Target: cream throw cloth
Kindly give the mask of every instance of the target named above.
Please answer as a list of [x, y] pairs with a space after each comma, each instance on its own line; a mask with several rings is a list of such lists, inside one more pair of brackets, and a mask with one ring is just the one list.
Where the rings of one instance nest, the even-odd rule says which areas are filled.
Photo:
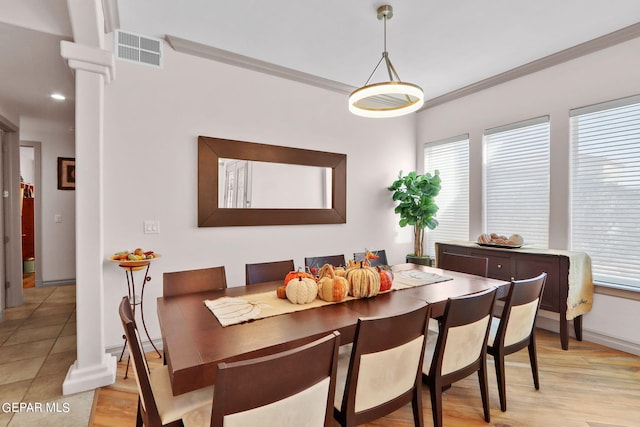
[[[587, 253], [574, 251], [533, 248], [521, 248], [517, 249], [505, 249], [503, 250], [530, 253], [547, 254], [565, 256], [569, 259], [568, 293], [566, 319], [571, 320], [578, 316], [589, 312], [592, 308], [593, 303], [594, 287], [592, 276], [591, 259]], [[464, 241], [453, 241], [451, 242], [442, 242], [458, 245], [472, 247], [478, 247], [475, 243]]]
[[[248, 321], [320, 307], [336, 303], [324, 301], [317, 298], [309, 304], [293, 304], [287, 299], [278, 298], [275, 290], [267, 292], [246, 295], [242, 297], [223, 297], [213, 300], [205, 300], [204, 303], [215, 316], [223, 327]], [[394, 279], [391, 291], [448, 280], [452, 278], [430, 273], [424, 273], [417, 270], [406, 270], [401, 274], [395, 273], [398, 280]], [[355, 299], [351, 296], [347, 296], [342, 302]], [[407, 279], [413, 271], [412, 277], [413, 281]]]

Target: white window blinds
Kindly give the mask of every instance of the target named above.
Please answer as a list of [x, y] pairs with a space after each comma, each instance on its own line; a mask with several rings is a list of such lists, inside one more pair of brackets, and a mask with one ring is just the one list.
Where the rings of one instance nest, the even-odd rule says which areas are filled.
[[640, 241], [640, 95], [571, 111], [571, 249], [587, 252], [591, 256], [594, 280], [611, 286], [640, 288], [640, 253], [637, 249]]
[[439, 208], [436, 217], [439, 223], [435, 230], [425, 230], [425, 252], [432, 257], [435, 257], [435, 242], [453, 240], [469, 240], [469, 135], [462, 135], [455, 137], [424, 144], [424, 171], [432, 173], [435, 169], [439, 170], [441, 179], [441, 190], [435, 201]]
[[515, 233], [522, 235], [526, 244], [533, 244], [540, 247], [548, 247], [549, 201], [549, 177], [550, 173], [549, 158], [550, 135], [549, 118], [546, 116], [485, 131], [485, 179], [484, 183], [485, 203], [485, 232], [508, 236]]

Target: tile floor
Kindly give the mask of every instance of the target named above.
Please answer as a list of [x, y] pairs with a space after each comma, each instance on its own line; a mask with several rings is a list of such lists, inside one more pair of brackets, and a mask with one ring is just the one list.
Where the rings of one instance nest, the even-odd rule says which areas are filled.
[[[24, 289], [25, 302], [22, 306], [6, 309], [4, 313], [4, 318], [0, 323], [0, 401], [3, 405], [0, 409], [0, 427], [9, 426], [43, 424], [36, 420], [38, 413], [29, 414], [30, 422], [19, 422], [18, 418], [25, 418], [23, 413], [17, 414], [6, 412], [4, 404], [8, 402], [41, 402], [43, 405], [61, 398], [63, 403], [67, 397], [62, 398], [62, 384], [69, 368], [76, 358], [75, 285]], [[51, 417], [51, 413], [41, 412], [42, 417]], [[66, 403], [71, 402], [74, 398], [70, 396]], [[74, 417], [65, 417], [70, 421]]]

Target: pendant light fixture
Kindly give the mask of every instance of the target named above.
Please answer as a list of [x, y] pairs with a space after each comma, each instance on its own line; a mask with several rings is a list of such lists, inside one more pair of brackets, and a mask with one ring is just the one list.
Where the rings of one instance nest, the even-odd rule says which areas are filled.
[[[384, 50], [380, 59], [364, 86], [352, 92], [349, 97], [349, 110], [356, 115], [375, 118], [395, 117], [407, 114], [417, 110], [424, 104], [424, 96], [423, 91], [418, 85], [402, 82], [389, 58], [386, 45], [386, 28], [387, 20], [392, 18], [393, 14], [392, 6], [385, 5], [377, 8], [377, 18], [384, 21]], [[390, 81], [379, 83], [369, 84], [369, 82], [384, 60]]]

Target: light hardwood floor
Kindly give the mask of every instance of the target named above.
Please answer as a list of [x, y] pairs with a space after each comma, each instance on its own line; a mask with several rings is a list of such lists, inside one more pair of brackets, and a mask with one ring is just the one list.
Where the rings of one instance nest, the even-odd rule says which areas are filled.
[[[610, 349], [596, 344], [571, 340], [569, 351], [563, 351], [560, 346], [558, 335], [547, 331], [537, 330], [541, 390], [536, 391], [533, 386], [526, 350], [507, 357], [507, 391], [508, 409], [505, 413], [500, 411], [493, 361], [489, 355], [489, 382], [491, 413], [491, 423], [485, 423], [482, 417], [482, 408], [476, 375], [472, 376], [453, 385], [443, 396], [444, 426], [488, 426], [507, 427], [511, 426], [614, 427], [640, 427], [640, 357]], [[94, 427], [135, 426], [137, 394], [135, 378], [131, 374], [127, 380], [123, 379], [125, 362], [120, 362], [116, 384], [99, 389], [93, 421]], [[394, 413], [366, 426], [413, 426], [411, 408], [407, 405]], [[432, 426], [429, 392], [425, 390], [423, 394], [423, 403], [425, 426]], [[159, 366], [162, 362], [155, 353], [147, 353], [151, 368]]]

